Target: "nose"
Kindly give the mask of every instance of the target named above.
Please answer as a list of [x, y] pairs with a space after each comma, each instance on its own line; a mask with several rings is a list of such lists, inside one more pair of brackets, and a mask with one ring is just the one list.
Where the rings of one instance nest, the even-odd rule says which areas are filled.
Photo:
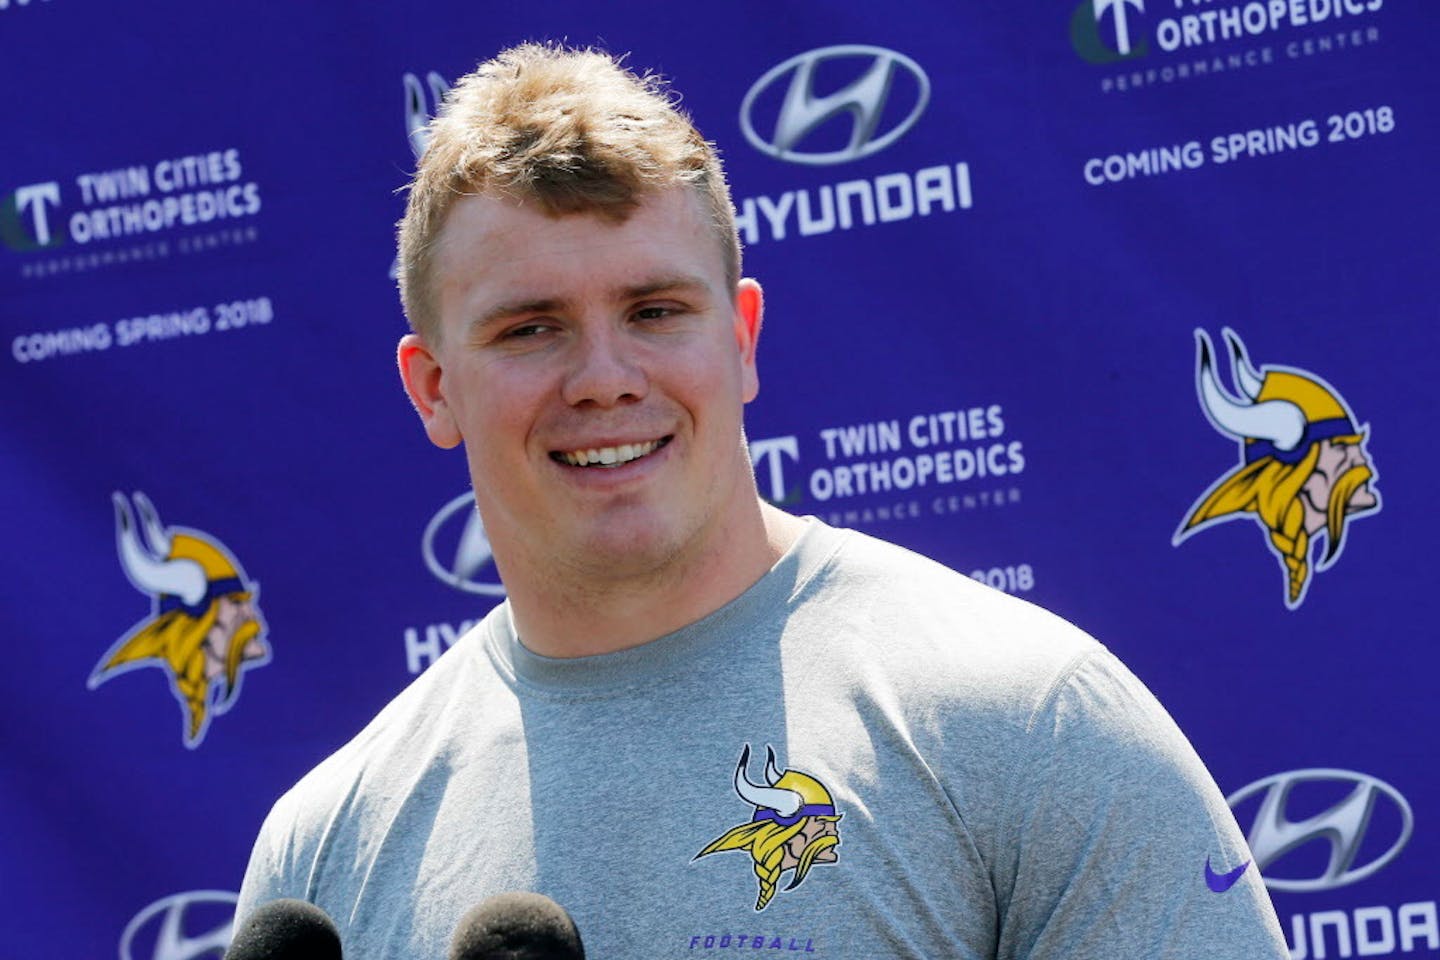
[[597, 325], [584, 333], [574, 344], [572, 361], [562, 386], [562, 398], [570, 405], [606, 408], [643, 399], [648, 390], [648, 378], [632, 344], [627, 343], [625, 333], [606, 325]]

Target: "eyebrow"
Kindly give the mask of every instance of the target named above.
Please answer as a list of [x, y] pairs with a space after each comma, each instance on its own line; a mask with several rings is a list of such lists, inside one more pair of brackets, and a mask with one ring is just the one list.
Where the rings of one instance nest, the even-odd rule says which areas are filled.
[[[615, 289], [610, 296], [614, 303], [646, 298], [662, 292], [679, 291], [696, 292], [709, 295], [711, 291], [710, 285], [698, 276], [686, 274], [675, 274], [655, 277], [635, 284]], [[540, 298], [531, 300], [519, 300], [495, 305], [479, 316], [469, 324], [469, 333], [474, 333], [498, 322], [523, 315], [562, 312], [571, 306], [571, 302], [564, 298]]]
[[657, 293], [671, 291], [693, 291], [707, 294], [711, 292], [709, 283], [696, 275], [675, 274], [658, 277], [617, 291], [615, 299], [620, 300], [640, 299]]

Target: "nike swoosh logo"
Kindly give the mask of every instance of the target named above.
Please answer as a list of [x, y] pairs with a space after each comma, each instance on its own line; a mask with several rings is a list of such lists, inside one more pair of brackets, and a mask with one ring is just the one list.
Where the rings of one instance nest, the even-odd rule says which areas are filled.
[[1250, 865], [1251, 861], [1247, 861], [1231, 871], [1218, 875], [1213, 869], [1207, 856], [1204, 870], [1206, 882], [1210, 890], [1216, 893], [1223, 893], [1230, 889], [1240, 878]]

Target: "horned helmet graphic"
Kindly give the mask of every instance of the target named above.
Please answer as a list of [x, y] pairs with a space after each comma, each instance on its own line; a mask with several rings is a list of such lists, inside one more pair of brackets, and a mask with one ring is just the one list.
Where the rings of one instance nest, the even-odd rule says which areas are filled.
[[[430, 123], [439, 111], [450, 88], [443, 76], [432, 70], [427, 73], [423, 82], [419, 76], [408, 72], [403, 75], [402, 80], [404, 91], [404, 120], [407, 139], [416, 163], [420, 160], [428, 146], [431, 138]], [[398, 279], [400, 265], [398, 257], [393, 261], [389, 273], [390, 280]], [[427, 87], [429, 96], [427, 102]]]
[[[404, 74], [402, 80], [405, 91], [405, 125], [414, 158], [418, 161], [428, 146], [430, 137], [429, 126], [432, 117], [437, 115], [450, 86], [441, 74], [432, 70], [427, 73], [424, 85], [418, 76], [408, 72]], [[429, 94], [428, 103], [426, 96], [427, 85]]]
[[1203, 410], [1217, 431], [1240, 442], [1240, 463], [1201, 495], [1171, 540], [1174, 546], [1212, 524], [1250, 516], [1267, 531], [1271, 549], [1285, 567], [1285, 605], [1294, 610], [1304, 601], [1312, 576], [1310, 561], [1312, 546], [1323, 538], [1324, 548], [1314, 570], [1325, 571], [1339, 559], [1348, 523], [1356, 517], [1374, 514], [1380, 509], [1380, 499], [1373, 486], [1378, 477], [1366, 448], [1369, 426], [1358, 424], [1348, 405], [1332, 387], [1316, 375], [1296, 368], [1268, 365], [1258, 372], [1251, 364], [1243, 341], [1229, 327], [1222, 331], [1228, 345], [1235, 395], [1224, 389], [1215, 373], [1212, 344], [1204, 330], [1197, 330], [1197, 390]]
[[152, 612], [117, 641], [98, 662], [87, 684], [91, 690], [116, 676], [143, 667], [155, 667], [168, 673], [171, 690], [182, 710], [184, 745], [193, 749], [201, 744], [212, 717], [228, 710], [239, 696], [243, 671], [270, 662], [266, 625], [257, 605], [258, 587], [219, 541], [197, 530], [162, 526], [155, 508], [143, 493], [134, 494], [134, 507], [118, 492], [111, 496], [115, 508], [117, 547], [122, 568], [134, 587], [152, 598]]
[[840, 838], [837, 825], [843, 815], [837, 812], [832, 794], [819, 780], [797, 769], [778, 770], [774, 750], [768, 745], [763, 784], [749, 780], [750, 745], [744, 745], [734, 776], [734, 789], [741, 799], [755, 808], [750, 821], [730, 829], [702, 849], [694, 859], [722, 851], [749, 851], [760, 888], [754, 910], [761, 911], [771, 902], [783, 873], [794, 871], [785, 891], [798, 887], [814, 865], [836, 863]]

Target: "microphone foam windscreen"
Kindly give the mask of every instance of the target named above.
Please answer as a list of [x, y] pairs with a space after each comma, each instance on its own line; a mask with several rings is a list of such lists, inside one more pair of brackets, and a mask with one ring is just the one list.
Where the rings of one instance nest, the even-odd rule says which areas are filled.
[[516, 892], [497, 895], [470, 909], [461, 919], [451, 943], [450, 960], [584, 960], [584, 951], [579, 932], [569, 914], [551, 899], [541, 894]]
[[256, 909], [238, 930], [225, 954], [225, 960], [336, 960], [343, 960], [339, 932], [333, 922], [321, 909], [307, 902], [293, 899], [282, 899], [267, 903]]

